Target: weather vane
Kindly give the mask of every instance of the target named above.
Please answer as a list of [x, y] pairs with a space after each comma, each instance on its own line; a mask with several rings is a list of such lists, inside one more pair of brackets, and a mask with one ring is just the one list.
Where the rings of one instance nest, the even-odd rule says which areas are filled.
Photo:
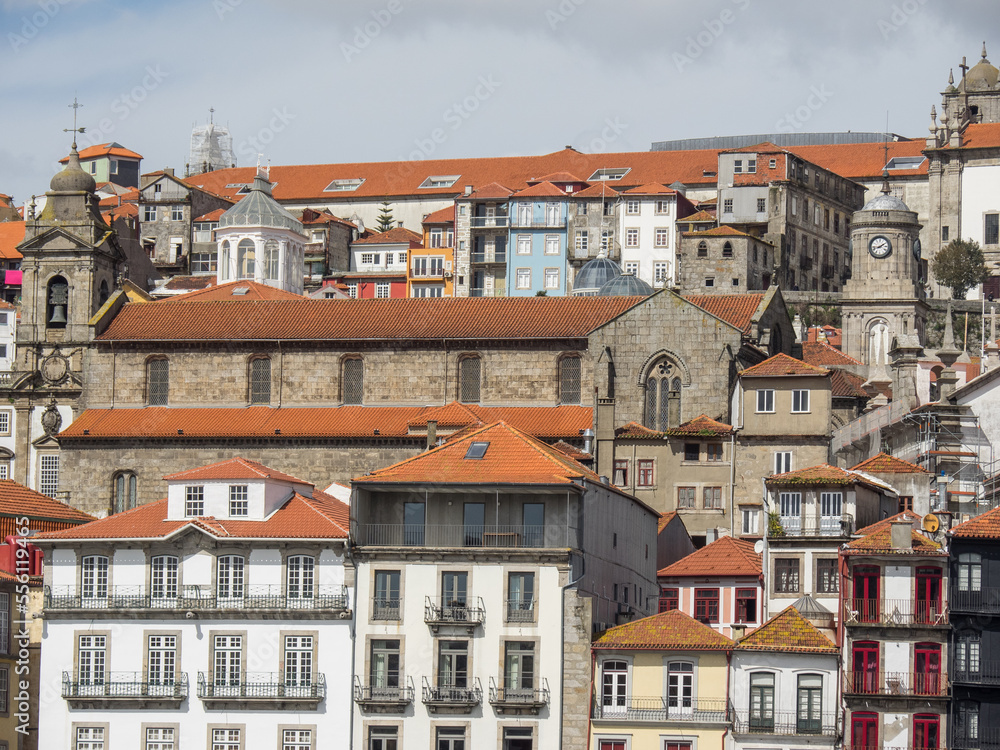
[[84, 134], [86, 127], [77, 127], [77, 110], [84, 105], [78, 103], [76, 97], [74, 97], [74, 103], [68, 106], [74, 109], [73, 120], [73, 129], [64, 129], [63, 132], [71, 132], [74, 134], [72, 147], [75, 151], [77, 147], [76, 138], [77, 133]]

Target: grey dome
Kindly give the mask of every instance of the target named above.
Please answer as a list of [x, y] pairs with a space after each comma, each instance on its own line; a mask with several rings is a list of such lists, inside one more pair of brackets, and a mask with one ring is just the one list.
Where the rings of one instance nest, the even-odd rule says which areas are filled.
[[575, 276], [573, 284], [573, 294], [584, 296], [587, 292], [594, 294], [605, 284], [621, 275], [622, 271], [618, 264], [602, 255], [587, 262]]
[[906, 204], [900, 199], [887, 193], [881, 193], [865, 204], [861, 211], [887, 211], [891, 210], [898, 211], [910, 211]]
[[79, 156], [74, 144], [66, 167], [56, 174], [50, 182], [50, 190], [54, 192], [89, 192], [93, 193], [96, 189], [96, 183], [92, 176], [86, 173], [80, 165]]
[[618, 277], [607, 282], [598, 291], [597, 296], [646, 296], [653, 294], [654, 290], [649, 284], [637, 278], [634, 274], [628, 273], [623, 273]]
[[303, 224], [273, 198], [270, 191], [271, 184], [263, 175], [257, 174], [248, 195], [222, 214], [219, 220], [219, 228], [234, 226], [268, 227], [289, 229], [300, 234], [304, 233]]

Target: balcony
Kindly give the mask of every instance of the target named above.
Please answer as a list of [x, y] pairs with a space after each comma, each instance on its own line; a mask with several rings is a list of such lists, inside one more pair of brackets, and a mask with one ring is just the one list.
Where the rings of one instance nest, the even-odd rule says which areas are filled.
[[593, 719], [598, 720], [664, 722], [672, 722], [725, 723], [729, 721], [727, 701], [723, 699], [671, 699], [661, 696], [648, 697], [630, 696], [624, 700], [612, 699], [613, 705], [603, 705], [600, 699], [594, 701]]
[[768, 535], [773, 538], [792, 537], [849, 537], [854, 531], [854, 518], [850, 515], [842, 515], [840, 516], [827, 516], [804, 518], [800, 516], [778, 516], [781, 531], [773, 531], [769, 530]]
[[173, 616], [185, 616], [188, 611], [209, 612], [215, 610], [261, 611], [266, 610], [313, 610], [327, 614], [348, 611], [348, 598], [346, 586], [326, 585], [309, 587], [300, 595], [289, 595], [281, 585], [248, 585], [239, 590], [224, 591], [222, 596], [208, 586], [188, 585], [176, 590], [150, 590], [142, 586], [117, 586], [83, 596], [76, 586], [44, 587], [44, 606], [47, 613], [78, 613], [83, 609], [90, 616], [121, 617], [125, 609], [130, 616], [141, 615], [161, 617], [173, 612]]
[[528, 714], [537, 715], [542, 708], [549, 703], [549, 690], [547, 680], [543, 679], [541, 683], [542, 687], [538, 689], [526, 688], [506, 688], [504, 678], [500, 677], [495, 679], [490, 677], [489, 702], [498, 714]]
[[507, 256], [506, 249], [498, 249], [491, 252], [473, 250], [471, 253], [471, 262], [476, 264], [489, 263], [496, 263], [505, 264], [507, 261]]
[[392, 675], [391, 681], [396, 682], [396, 686], [374, 686], [370, 684], [364, 684], [355, 676], [354, 693], [354, 700], [363, 710], [375, 713], [403, 713], [414, 700], [414, 688], [403, 675]]
[[252, 702], [256, 708], [275, 708], [283, 710], [291, 704], [301, 704], [313, 708], [326, 698], [325, 674], [315, 673], [290, 679], [283, 673], [240, 673], [238, 681], [230, 679], [212, 681], [212, 675], [198, 672], [198, 697], [207, 704], [230, 704], [236, 708]]
[[485, 610], [482, 598], [455, 600], [427, 596], [425, 600], [425, 621], [436, 633], [441, 626], [457, 626], [466, 628], [470, 634], [477, 627], [483, 624], [485, 620]]
[[844, 624], [849, 626], [920, 627], [949, 627], [948, 603], [943, 602], [907, 599], [851, 599], [844, 602]]
[[567, 222], [565, 216], [550, 216], [542, 218], [538, 218], [522, 216], [513, 216], [510, 221], [510, 226], [515, 229], [520, 228], [561, 228], [566, 226]]
[[974, 591], [960, 591], [956, 585], [950, 590], [949, 602], [951, 610], [955, 612], [981, 614], [1000, 614], [1000, 588], [984, 588]]
[[473, 682], [471, 686], [431, 685], [427, 678], [423, 678], [422, 701], [431, 713], [443, 712], [450, 713], [469, 713], [482, 702], [482, 690], [478, 679]]
[[947, 698], [950, 692], [950, 686], [948, 675], [935, 672], [847, 672], [844, 676], [844, 694], [871, 696], [941, 698]]
[[486, 525], [478, 526], [434, 524], [417, 525], [409, 524], [376, 524], [362, 524], [358, 530], [358, 544], [369, 546], [455, 548], [495, 548], [516, 549], [576, 546], [574, 529], [558, 528], [553, 526], [521, 525]]
[[765, 715], [759, 715], [749, 712], [736, 712], [734, 726], [735, 734], [786, 736], [810, 736], [837, 737], [840, 731], [839, 714], [835, 712], [809, 715], [801, 715], [795, 711], [774, 711]]
[[401, 620], [401, 600], [397, 598], [393, 599], [381, 597], [374, 597], [372, 603], [372, 619], [383, 621], [397, 621]]
[[493, 216], [474, 216], [470, 218], [470, 227], [474, 229], [485, 228], [506, 228], [509, 224], [509, 217], [505, 215], [497, 215]]
[[972, 732], [960, 726], [955, 726], [954, 735], [952, 741], [948, 746], [954, 750], [1000, 750], [1000, 729], [980, 725]]
[[993, 686], [1000, 685], [1000, 662], [992, 661], [980, 661], [979, 663], [970, 665], [971, 668], [957, 668], [952, 671], [952, 683], [960, 683]]
[[531, 623], [535, 621], [535, 603], [533, 599], [511, 599], [506, 602], [506, 622]]
[[146, 672], [110, 672], [88, 675], [82, 679], [78, 675], [63, 671], [62, 682], [62, 696], [74, 708], [105, 708], [112, 704], [117, 705], [134, 703], [138, 705], [177, 708], [188, 696], [188, 678], [186, 673], [151, 678]]

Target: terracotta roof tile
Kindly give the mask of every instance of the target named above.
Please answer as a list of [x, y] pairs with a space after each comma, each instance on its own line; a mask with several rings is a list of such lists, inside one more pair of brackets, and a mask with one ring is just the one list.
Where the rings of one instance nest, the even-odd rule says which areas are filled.
[[831, 394], [833, 398], [868, 398], [868, 395], [862, 387], [864, 379], [858, 376], [843, 370], [833, 369], [831, 375]]
[[[710, 237], [728, 237], [751, 238], [765, 245], [773, 245], [768, 241], [737, 229], [728, 225], [723, 225], [711, 229], [700, 231], [682, 232], [683, 236], [688, 237], [697, 237], [701, 236]], [[681, 222], [689, 220], [685, 218], [677, 220]]]
[[[84, 160], [101, 156], [114, 156], [138, 159], [143, 159], [142, 155], [129, 149], [123, 147], [119, 144], [114, 142], [109, 142], [88, 147], [79, 152], [79, 159]], [[64, 164], [69, 162], [69, 157], [67, 156], [60, 159], [59, 162]]]
[[733, 426], [711, 419], [706, 414], [702, 414], [695, 418], [674, 428], [669, 429], [665, 432], [671, 436], [676, 436], [680, 437], [689, 436], [710, 437], [722, 435], [728, 435], [732, 433]]
[[511, 196], [514, 191], [496, 182], [492, 182], [474, 190], [468, 197], [485, 200], [492, 199], [500, 199], [505, 200]]
[[968, 126], [963, 134], [962, 144], [962, 148], [986, 148], [1000, 146], [1000, 124], [996, 123], [975, 123]]
[[862, 471], [875, 474], [886, 473], [899, 474], [908, 473], [931, 474], [927, 470], [917, 465], [890, 455], [883, 452], [852, 467], [853, 471]]
[[184, 277], [192, 279], [210, 279], [212, 283], [201, 289], [197, 289], [188, 293], [171, 297], [162, 301], [165, 303], [192, 302], [262, 300], [302, 300], [303, 296], [251, 280], [241, 280], [219, 284], [215, 284], [216, 276], [206, 277]]
[[10, 515], [25, 516], [32, 519], [58, 521], [73, 524], [85, 523], [94, 520], [94, 517], [56, 500], [28, 488], [14, 481], [0, 479], [0, 515]]
[[837, 646], [799, 613], [794, 606], [789, 606], [776, 616], [738, 640], [736, 647], [740, 650], [838, 654]]
[[609, 185], [602, 181], [592, 185], [572, 195], [572, 197], [589, 199], [596, 198], [600, 198], [613, 199], [618, 197], [620, 193]]
[[429, 214], [423, 219], [422, 224], [426, 225], [431, 224], [443, 224], [454, 223], [455, 219], [455, 207], [453, 203], [452, 205]]
[[541, 177], [527, 180], [528, 184], [535, 184], [543, 182], [556, 183], [556, 182], [571, 183], [581, 183], [586, 184], [586, 181], [566, 171], [561, 171], [548, 174]]
[[549, 182], [540, 182], [520, 191], [516, 192], [513, 197], [515, 198], [530, 197], [557, 197], [565, 199], [568, 196], [566, 192]]
[[853, 366], [862, 365], [860, 361], [846, 354], [823, 341], [808, 341], [802, 343], [803, 355], [803, 361], [809, 364], [817, 366]]
[[750, 541], [724, 536], [657, 572], [658, 577], [715, 576], [752, 576], [759, 577], [762, 573], [762, 557], [754, 552], [754, 543]]
[[486, 297], [482, 298], [414, 298], [369, 300], [335, 299], [180, 301], [155, 305], [125, 304], [98, 341], [217, 341], [274, 339], [308, 341], [323, 340], [356, 341], [360, 340], [519, 339], [580, 338], [642, 301], [642, 297]]
[[[353, 483], [368, 484], [416, 484], [433, 483], [438, 485], [461, 484], [566, 484], [573, 484], [576, 479], [584, 478], [596, 483], [600, 482], [599, 476], [560, 451], [503, 422], [497, 422], [473, 431], [458, 440], [451, 440], [422, 454], [354, 479]], [[479, 459], [465, 457], [473, 443], [488, 443], [485, 454]]]
[[865, 535], [895, 520], [908, 520], [912, 523], [919, 523], [921, 519], [918, 515], [911, 510], [906, 510], [857, 530], [855, 534]]
[[[920, 139], [889, 142], [885, 144], [881, 142], [858, 144], [831, 144], [789, 147], [787, 150], [823, 168], [849, 179], [860, 180], [880, 178], [887, 159], [906, 156], [921, 156], [925, 147], [925, 141]], [[926, 160], [916, 169], [890, 171], [890, 178], [898, 176], [926, 175], [928, 164]]]
[[666, 433], [648, 428], [635, 421], [632, 421], [615, 430], [615, 436], [622, 438], [641, 438], [657, 439], [665, 437]]
[[819, 376], [826, 376], [831, 373], [828, 369], [814, 366], [793, 358], [783, 353], [779, 353], [760, 363], [740, 372], [740, 378], [753, 377], [776, 377], [793, 376], [797, 377], [806, 376], [814, 377]]
[[764, 298], [764, 294], [726, 295], [684, 295], [685, 299], [721, 319], [729, 323], [745, 333], [749, 333], [754, 317]]
[[665, 186], [659, 183], [650, 183], [624, 191], [626, 195], [676, 195], [677, 191], [671, 188]]
[[218, 222], [221, 216], [228, 209], [218, 208], [194, 219], [193, 222]]
[[588, 453], [577, 447], [570, 444], [564, 440], [560, 440], [552, 444], [552, 447], [562, 452], [574, 460], [579, 461], [588, 461], [593, 459], [592, 454]]
[[266, 466], [260, 463], [240, 457], [235, 457], [228, 460], [197, 468], [164, 476], [165, 481], [186, 480], [216, 480], [241, 479], [252, 480], [273, 479], [312, 486], [313, 484]]
[[395, 227], [386, 231], [374, 233], [368, 236], [357, 239], [352, 244], [358, 245], [365, 244], [406, 244], [415, 243], [420, 244], [423, 239], [421, 235], [403, 227]]
[[955, 526], [951, 529], [952, 536], [960, 538], [1000, 539], [1000, 506]]
[[716, 216], [708, 211], [704, 210], [700, 210], [695, 213], [678, 220], [678, 222], [686, 222], [699, 223], [697, 222], [714, 223], [716, 220]]
[[603, 633], [593, 644], [593, 650], [661, 650], [706, 651], [725, 651], [733, 648], [733, 641], [715, 630], [679, 610], [672, 610], [611, 628]]
[[803, 485], [846, 485], [859, 483], [884, 489], [885, 485], [872, 478], [828, 464], [821, 464], [793, 471], [774, 475], [766, 477], [766, 486]]
[[946, 554], [938, 543], [930, 539], [923, 534], [911, 528], [911, 548], [895, 548], [892, 543], [890, 521], [886, 519], [869, 527], [869, 531], [860, 538], [847, 544], [846, 551], [851, 552], [892, 554]]
[[20, 259], [24, 256], [15, 248], [25, 239], [25, 221], [8, 221], [6, 222], [0, 222], [0, 259]]

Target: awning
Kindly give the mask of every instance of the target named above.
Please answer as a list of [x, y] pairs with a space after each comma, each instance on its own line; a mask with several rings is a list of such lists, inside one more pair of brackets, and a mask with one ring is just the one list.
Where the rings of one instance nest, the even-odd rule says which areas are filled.
[[15, 285], [20, 286], [22, 283], [22, 270], [5, 270], [4, 284], [9, 285]]

